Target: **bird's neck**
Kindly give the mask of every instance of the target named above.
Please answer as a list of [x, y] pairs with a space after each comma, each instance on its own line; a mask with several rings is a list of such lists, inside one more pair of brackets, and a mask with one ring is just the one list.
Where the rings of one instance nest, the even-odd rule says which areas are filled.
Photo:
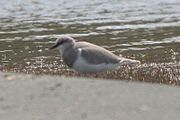
[[75, 45], [73, 44], [68, 46], [62, 47], [60, 47], [59, 50], [62, 55], [65, 54], [63, 53], [70, 50], [68, 49], [70, 49]]

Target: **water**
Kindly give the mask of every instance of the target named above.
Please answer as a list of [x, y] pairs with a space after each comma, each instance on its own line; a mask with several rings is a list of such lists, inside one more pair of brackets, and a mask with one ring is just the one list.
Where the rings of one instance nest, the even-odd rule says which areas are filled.
[[29, 69], [36, 68], [49, 68], [51, 67], [61, 69], [68, 69], [60, 59], [58, 51], [48, 51], [47, 48], [52, 45], [52, 44], [57, 37], [61, 35], [69, 35], [80, 41], [83, 40], [102, 46], [118, 55], [121, 55], [125, 57], [140, 60], [145, 64], [149, 64], [153, 63], [158, 64], [174, 63], [174, 64], [178, 70], [180, 58], [180, 2], [179, 0], [103, 0], [77, 0], [79, 1], [69, 0], [13, 0], [9, 1], [5, 0], [1, 0], [0, 15], [0, 68], [18, 71], [22, 71], [23, 68], [27, 73]]

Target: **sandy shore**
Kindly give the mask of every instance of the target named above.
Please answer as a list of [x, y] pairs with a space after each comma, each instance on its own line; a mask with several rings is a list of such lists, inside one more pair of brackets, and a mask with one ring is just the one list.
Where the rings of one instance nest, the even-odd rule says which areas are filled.
[[147, 82], [161, 84], [175, 85], [180, 86], [180, 68], [174, 63], [158, 63], [160, 64], [153, 63], [149, 64], [143, 63], [145, 64], [135, 65], [126, 65], [122, 66], [118, 69], [113, 71], [102, 72], [89, 74], [84, 74], [73, 71], [75, 70], [70, 69], [66, 66], [65, 65], [61, 66], [57, 65], [58, 66], [48, 65], [50, 64], [39, 66], [25, 66], [1, 67], [0, 65], [0, 71], [3, 72], [13, 72], [18, 73], [33, 74], [42, 75], [44, 74], [49, 75], [53, 75], [71, 77], [87, 77], [93, 79], [108, 79], [125, 80], [143, 82]]
[[20, 74], [8, 73], [0, 73], [0, 120], [121, 120], [162, 120], [160, 119], [167, 120], [171, 119], [175, 120], [179, 120], [180, 116], [179, 112], [180, 108], [180, 101], [179, 103], [180, 95], [180, 88], [171, 86], [164, 85], [150, 84], [123, 81], [105, 80], [99, 80], [79, 78], [70, 78], [55, 76], [40, 76]]

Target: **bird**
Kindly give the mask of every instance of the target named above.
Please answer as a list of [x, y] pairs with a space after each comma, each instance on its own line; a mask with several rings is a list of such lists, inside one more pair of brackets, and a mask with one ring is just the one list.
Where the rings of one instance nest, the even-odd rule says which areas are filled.
[[51, 49], [55, 49], [56, 47], [59, 51], [64, 63], [69, 67], [73, 69], [78, 72], [83, 73], [92, 73], [108, 71], [114, 70], [121, 66], [121, 65], [128, 64], [133, 64], [140, 63], [140, 61], [136, 60], [134, 60], [118, 56], [114, 54], [108, 50], [104, 48], [94, 44], [88, 42], [82, 41], [78, 41], [71, 37], [67, 36], [62, 36], [58, 38], [57, 39], [54, 45], [49, 48]]

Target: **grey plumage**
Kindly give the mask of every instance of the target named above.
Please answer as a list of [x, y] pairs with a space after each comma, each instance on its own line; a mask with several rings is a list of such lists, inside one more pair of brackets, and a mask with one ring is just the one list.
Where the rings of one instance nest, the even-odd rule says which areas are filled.
[[111, 63], [118, 63], [120, 61], [118, 57], [110, 52], [103, 48], [101, 48], [97, 46], [91, 46], [83, 48], [82, 49], [82, 57], [86, 60], [87, 60], [88, 63], [93, 64], [97, 64], [108, 63], [106, 64]]
[[140, 61], [128, 59], [121, 57], [120, 57], [101, 47], [87, 42], [75, 42], [75, 40], [73, 38], [64, 36], [59, 38], [58, 38], [55, 45], [51, 47], [51, 49], [58, 48], [62, 56], [63, 61], [70, 67], [78, 71], [83, 72], [93, 72], [100, 71], [111, 70], [117, 67], [122, 64], [137, 63]]
[[66, 54], [62, 54], [62, 58], [65, 64], [66, 64], [70, 67], [72, 67], [77, 58], [77, 52], [78, 52], [76, 48], [76, 50], [72, 49], [67, 49], [66, 52]]

